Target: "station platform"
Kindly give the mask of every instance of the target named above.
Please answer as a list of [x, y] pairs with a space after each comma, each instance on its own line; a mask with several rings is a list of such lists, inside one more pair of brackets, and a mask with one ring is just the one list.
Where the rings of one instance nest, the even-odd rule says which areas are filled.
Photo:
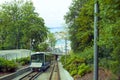
[[59, 66], [60, 78], [60, 80], [74, 80], [72, 77], [69, 73], [69, 72], [64, 69], [62, 63], [60, 62], [58, 62]]

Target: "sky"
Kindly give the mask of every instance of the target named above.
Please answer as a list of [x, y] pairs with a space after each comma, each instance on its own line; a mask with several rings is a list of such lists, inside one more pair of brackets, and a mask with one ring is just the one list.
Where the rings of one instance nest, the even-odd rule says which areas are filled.
[[[65, 23], [64, 18], [64, 14], [65, 16], [66, 12], [68, 12], [70, 4], [71, 4], [72, 0], [32, 0], [33, 4], [35, 8], [35, 10], [38, 14], [39, 12], [40, 17], [42, 17], [44, 19], [45, 23], [46, 26], [52, 29], [50, 30], [53, 31], [51, 30], [55, 31], [59, 31], [60, 29], [64, 29], [60, 27], [63, 27]], [[0, 0], [0, 4], [1, 4], [6, 1], [13, 1], [11, 0]]]
[[63, 27], [65, 23], [64, 18], [64, 14], [65, 16], [66, 12], [68, 12], [70, 4], [71, 4], [72, 0], [32, 0], [36, 9], [36, 13], [37, 11], [44, 20], [45, 20], [45, 25], [50, 28], [51, 28], [52, 31], [56, 31], [56, 28], [59, 32], [59, 28], [60, 30], [62, 26]]

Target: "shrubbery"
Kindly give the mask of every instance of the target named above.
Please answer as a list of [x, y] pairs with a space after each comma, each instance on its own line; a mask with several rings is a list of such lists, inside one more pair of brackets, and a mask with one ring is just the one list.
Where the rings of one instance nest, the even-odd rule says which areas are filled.
[[0, 72], [13, 72], [17, 70], [20, 65], [24, 66], [25, 65], [29, 64], [30, 63], [30, 59], [31, 58], [28, 57], [24, 58], [13, 60], [10, 61], [3, 58], [0, 58]]
[[30, 57], [28, 57], [24, 58], [16, 59], [16, 62], [22, 65], [22, 66], [26, 65], [30, 63]]
[[0, 58], [0, 71], [3, 72], [14, 72], [18, 67], [18, 65], [12, 61], [5, 60], [4, 58]]
[[90, 72], [91, 70], [90, 66], [85, 64], [86, 63], [82, 63], [78, 68], [78, 73], [81, 77], [82, 76], [86, 73]]
[[[74, 77], [77, 76], [81, 77], [90, 72], [93, 72], [93, 48], [91, 47], [85, 47], [87, 48], [83, 51], [79, 53], [70, 53], [70, 55], [67, 55], [66, 58], [66, 64], [65, 61], [65, 56], [63, 56], [61, 57], [61, 61], [63, 65], [63, 66], [71, 75], [72, 76]], [[105, 69], [105, 70], [109, 70], [110, 72], [114, 72], [112, 73], [111, 74], [111, 78], [113, 78], [113, 80], [116, 80], [116, 75], [120, 76], [118, 75], [120, 74], [119, 65], [119, 61], [115, 61], [110, 58], [112, 57], [99, 57], [99, 67]]]
[[[65, 56], [62, 56], [61, 59], [62, 64], [63, 62], [64, 68], [68, 71], [70, 72], [68, 73], [72, 74], [70, 75], [74, 77], [76, 75], [84, 76], [83, 75], [90, 72], [92, 68], [90, 66], [87, 62], [88, 62], [86, 57], [85, 59], [83, 56], [79, 56], [79, 54], [71, 54], [73, 55], [68, 55], [66, 56], [67, 60], [66, 58], [66, 64], [65, 61]], [[87, 57], [89, 57], [88, 55]]]

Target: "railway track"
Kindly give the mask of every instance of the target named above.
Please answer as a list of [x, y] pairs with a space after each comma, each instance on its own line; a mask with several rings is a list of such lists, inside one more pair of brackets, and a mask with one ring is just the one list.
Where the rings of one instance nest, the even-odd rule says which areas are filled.
[[[57, 60], [51, 67], [52, 68], [47, 69], [50, 70], [48, 80], [60, 80], [59, 69], [58, 64]], [[19, 79], [20, 80], [34, 80], [38, 78], [38, 80], [39, 80], [38, 76], [41, 77], [39, 75], [43, 74], [43, 72], [30, 72], [30, 73]], [[45, 73], [45, 72], [44, 71], [44, 73]]]
[[59, 71], [58, 62], [56, 61], [53, 66], [51, 71], [50, 74], [49, 80], [60, 80], [60, 76]]
[[36, 78], [43, 72], [32, 72], [19, 79], [20, 80], [35, 80], [35, 78]]

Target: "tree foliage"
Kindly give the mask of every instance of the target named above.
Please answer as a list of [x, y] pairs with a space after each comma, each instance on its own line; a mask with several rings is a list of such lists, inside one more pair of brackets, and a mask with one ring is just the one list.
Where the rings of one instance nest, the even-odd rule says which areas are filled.
[[47, 40], [45, 42], [41, 43], [38, 45], [39, 49], [39, 51], [52, 51], [54, 49], [56, 41], [54, 34], [55, 33], [48, 32]]
[[83, 51], [85, 47], [90, 46], [92, 44], [93, 34], [93, 26], [92, 28], [93, 24], [93, 1], [81, 0], [73, 0], [73, 4], [72, 2], [70, 9], [69, 7], [69, 11], [65, 16], [66, 23], [68, 24], [70, 36], [70, 40], [72, 41], [71, 46], [73, 50], [73, 51], [77, 52], [78, 51]]
[[56, 39], [54, 33], [50, 33], [49, 31], [48, 36], [48, 42], [50, 47], [54, 48], [56, 43]]
[[[109, 66], [107, 68], [112, 70], [115, 74], [120, 75], [120, 69], [119, 71], [120, 65], [118, 62], [120, 61], [120, 55], [119, 51], [120, 45], [119, 47], [120, 35], [119, 37], [120, 31], [120, 26], [119, 28], [120, 22], [120, 13], [119, 15], [120, 10], [119, 9], [120, 5], [120, 1], [118, 0], [113, 1], [109, 0], [104, 1], [102, 0], [99, 1], [100, 7], [100, 32], [99, 41], [100, 51], [104, 46], [103, 52], [100, 52], [100, 54], [102, 54], [105, 59], [106, 57], [108, 61], [107, 65]], [[114, 66], [114, 68], [112, 67], [111, 69], [111, 66]]]
[[[99, 55], [100, 65], [104, 63], [106, 64], [102, 65], [102, 67], [105, 67], [106, 65], [106, 68], [112, 71], [117, 75], [120, 75], [120, 69], [119, 71], [120, 65], [119, 63], [120, 59], [120, 44], [119, 46], [120, 38], [120, 26], [119, 28], [120, 22], [120, 8], [119, 10], [120, 5], [120, 1], [118, 0], [113, 0], [115, 1], [109, 0], [100, 0], [98, 1], [99, 5], [99, 14], [96, 15], [99, 17], [99, 21], [98, 25], [99, 25], [98, 29], [99, 33], [99, 38], [98, 42], [99, 50]], [[68, 12], [66, 13], [65, 17], [64, 17], [69, 29], [70, 38], [71, 42], [71, 47], [75, 53], [77, 52], [81, 53], [85, 53], [87, 52], [84, 52], [86, 48], [90, 48], [89, 49], [93, 46], [93, 34], [94, 28], [93, 30], [94, 16], [94, 0], [73, 0], [73, 1], [70, 7]], [[86, 55], [87, 56], [89, 54], [86, 54]]]
[[46, 26], [44, 24], [44, 20], [40, 17], [39, 17], [38, 13], [35, 12], [35, 9], [32, 2], [30, 1], [19, 0], [15, 0], [10, 2], [5, 2], [4, 4], [0, 5], [0, 32], [1, 30], [0, 35], [1, 44], [0, 48], [3, 49], [13, 49], [18, 48], [16, 49], [23, 48], [29, 49], [30, 47], [30, 39], [35, 39], [34, 47], [38, 47], [36, 46], [41, 42], [45, 41], [47, 37], [47, 34], [48, 30]]

